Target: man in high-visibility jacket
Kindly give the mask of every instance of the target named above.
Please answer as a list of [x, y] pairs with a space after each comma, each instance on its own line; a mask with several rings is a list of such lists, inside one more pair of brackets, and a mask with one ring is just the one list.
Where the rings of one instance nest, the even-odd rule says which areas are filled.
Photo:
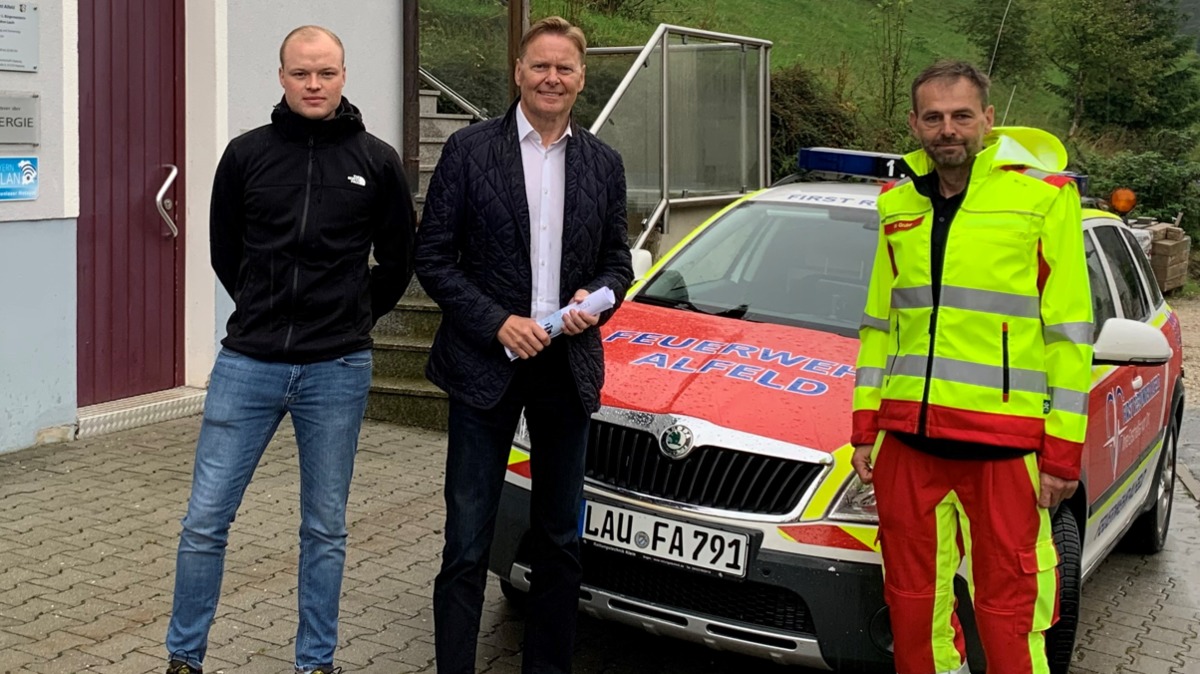
[[854, 466], [862, 482], [875, 485], [887, 599], [895, 642], [895, 663], [898, 674], [928, 674], [966, 671], [963, 633], [955, 614], [954, 575], [965, 553], [979, 632], [991, 674], [1048, 672], [1043, 633], [1057, 618], [1057, 559], [1048, 512], [1078, 487], [1090, 382], [1092, 315], [1078, 191], [1071, 177], [1058, 173], [1066, 166], [1066, 152], [1059, 140], [1034, 128], [993, 128], [994, 110], [987, 102], [989, 78], [966, 62], [940, 62], [925, 70], [914, 82], [909, 125], [923, 149], [904, 157], [914, 176], [886, 186], [879, 198], [880, 236], [861, 331], [853, 416]]

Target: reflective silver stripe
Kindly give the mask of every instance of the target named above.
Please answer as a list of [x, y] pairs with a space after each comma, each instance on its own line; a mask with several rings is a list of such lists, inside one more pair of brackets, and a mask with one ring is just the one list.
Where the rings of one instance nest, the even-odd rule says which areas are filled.
[[[936, 358], [931, 377], [944, 381], [974, 385], [1003, 390], [1004, 367], [969, 362], [955, 359]], [[1010, 367], [1009, 372], [1009, 390], [1044, 394], [1046, 390], [1046, 378], [1044, 372]], [[926, 375], [928, 360], [924, 355], [909, 355], [896, 358], [890, 374], [921, 377]]]
[[[1035, 297], [995, 291], [974, 289], [952, 286], [944, 286], [941, 293], [940, 306], [978, 311], [1013, 317], [1032, 318], [1040, 318], [1039, 298]], [[899, 309], [927, 308], [933, 306], [933, 296], [932, 285], [893, 289], [891, 298], [893, 307]]]
[[861, 367], [856, 370], [856, 376], [855, 383], [856, 387], [871, 387], [878, 388], [882, 386], [884, 375], [884, 369], [872, 367]]
[[919, 355], [908, 355], [889, 358], [889, 373], [893, 375], [924, 377], [926, 373], [928, 360], [927, 357]]
[[890, 324], [888, 320], [876, 318], [865, 313], [864, 313], [860, 324], [860, 328], [873, 328], [886, 333], [890, 331]]
[[943, 286], [940, 304], [944, 306], [1004, 315], [1013, 317], [1040, 318], [1039, 298], [1035, 297], [988, 290], [982, 290], [951, 286]]
[[1053, 410], [1083, 415], [1087, 413], [1089, 401], [1089, 394], [1068, 389], [1054, 387], [1050, 389]]
[[896, 288], [892, 290], [891, 300], [893, 308], [900, 309], [926, 308], [932, 307], [933, 299], [932, 286], [927, 285], [908, 288]]
[[1092, 345], [1093, 324], [1089, 322], [1073, 322], [1044, 326], [1044, 340], [1046, 344], [1050, 344], [1061, 341], [1082, 345]]
[[[999, 390], [1003, 388], [1004, 367], [994, 366], [958, 360], [940, 358], [935, 361], [933, 372], [934, 378], [952, 382], [984, 386]], [[1037, 393], [1046, 393], [1046, 380], [1045, 373], [1034, 370], [1015, 368], [1009, 368], [1009, 390]]]

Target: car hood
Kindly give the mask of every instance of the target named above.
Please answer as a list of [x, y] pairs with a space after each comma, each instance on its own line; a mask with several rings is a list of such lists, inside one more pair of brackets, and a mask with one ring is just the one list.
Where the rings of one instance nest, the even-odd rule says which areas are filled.
[[627, 301], [603, 329], [606, 370], [602, 399], [604, 405], [641, 411], [696, 417], [727, 428], [769, 437], [831, 453], [848, 442], [851, 430], [851, 404], [859, 340], [811, 329], [745, 321]]

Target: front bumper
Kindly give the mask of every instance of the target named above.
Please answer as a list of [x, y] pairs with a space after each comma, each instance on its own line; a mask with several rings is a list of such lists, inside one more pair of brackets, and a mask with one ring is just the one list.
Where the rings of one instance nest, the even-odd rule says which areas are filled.
[[[745, 580], [719, 578], [634, 558], [584, 543], [584, 579], [580, 601], [581, 609], [593, 616], [638, 627], [655, 634], [701, 643], [713, 648], [769, 659], [781, 664], [868, 674], [894, 672], [890, 650], [891, 634], [882, 591], [882, 572], [878, 565], [846, 562], [759, 549], [752, 553]], [[529, 566], [522, 542], [528, 529], [529, 491], [506, 482], [502, 495], [490, 565], [491, 571], [520, 590], [529, 590]]]

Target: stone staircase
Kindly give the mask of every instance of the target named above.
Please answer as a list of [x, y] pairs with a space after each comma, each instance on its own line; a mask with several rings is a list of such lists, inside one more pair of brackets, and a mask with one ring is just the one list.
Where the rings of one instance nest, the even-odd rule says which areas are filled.
[[[433, 338], [441, 319], [441, 312], [414, 279], [394, 310], [380, 319], [372, 334], [374, 341], [374, 375], [366, 413], [367, 418], [405, 425], [444, 430], [447, 424], [448, 400], [446, 394], [425, 379], [424, 371]], [[471, 115], [441, 113], [437, 112], [438, 91], [422, 90], [420, 97], [420, 182], [416, 202], [419, 217], [430, 179], [446, 140], [454, 132], [470, 124]]]
[[424, 371], [433, 337], [441, 320], [440, 310], [414, 279], [394, 310], [380, 319], [373, 332], [374, 344], [374, 375], [366, 413], [366, 417], [404, 425], [445, 430], [449, 402], [445, 394], [425, 378]]

